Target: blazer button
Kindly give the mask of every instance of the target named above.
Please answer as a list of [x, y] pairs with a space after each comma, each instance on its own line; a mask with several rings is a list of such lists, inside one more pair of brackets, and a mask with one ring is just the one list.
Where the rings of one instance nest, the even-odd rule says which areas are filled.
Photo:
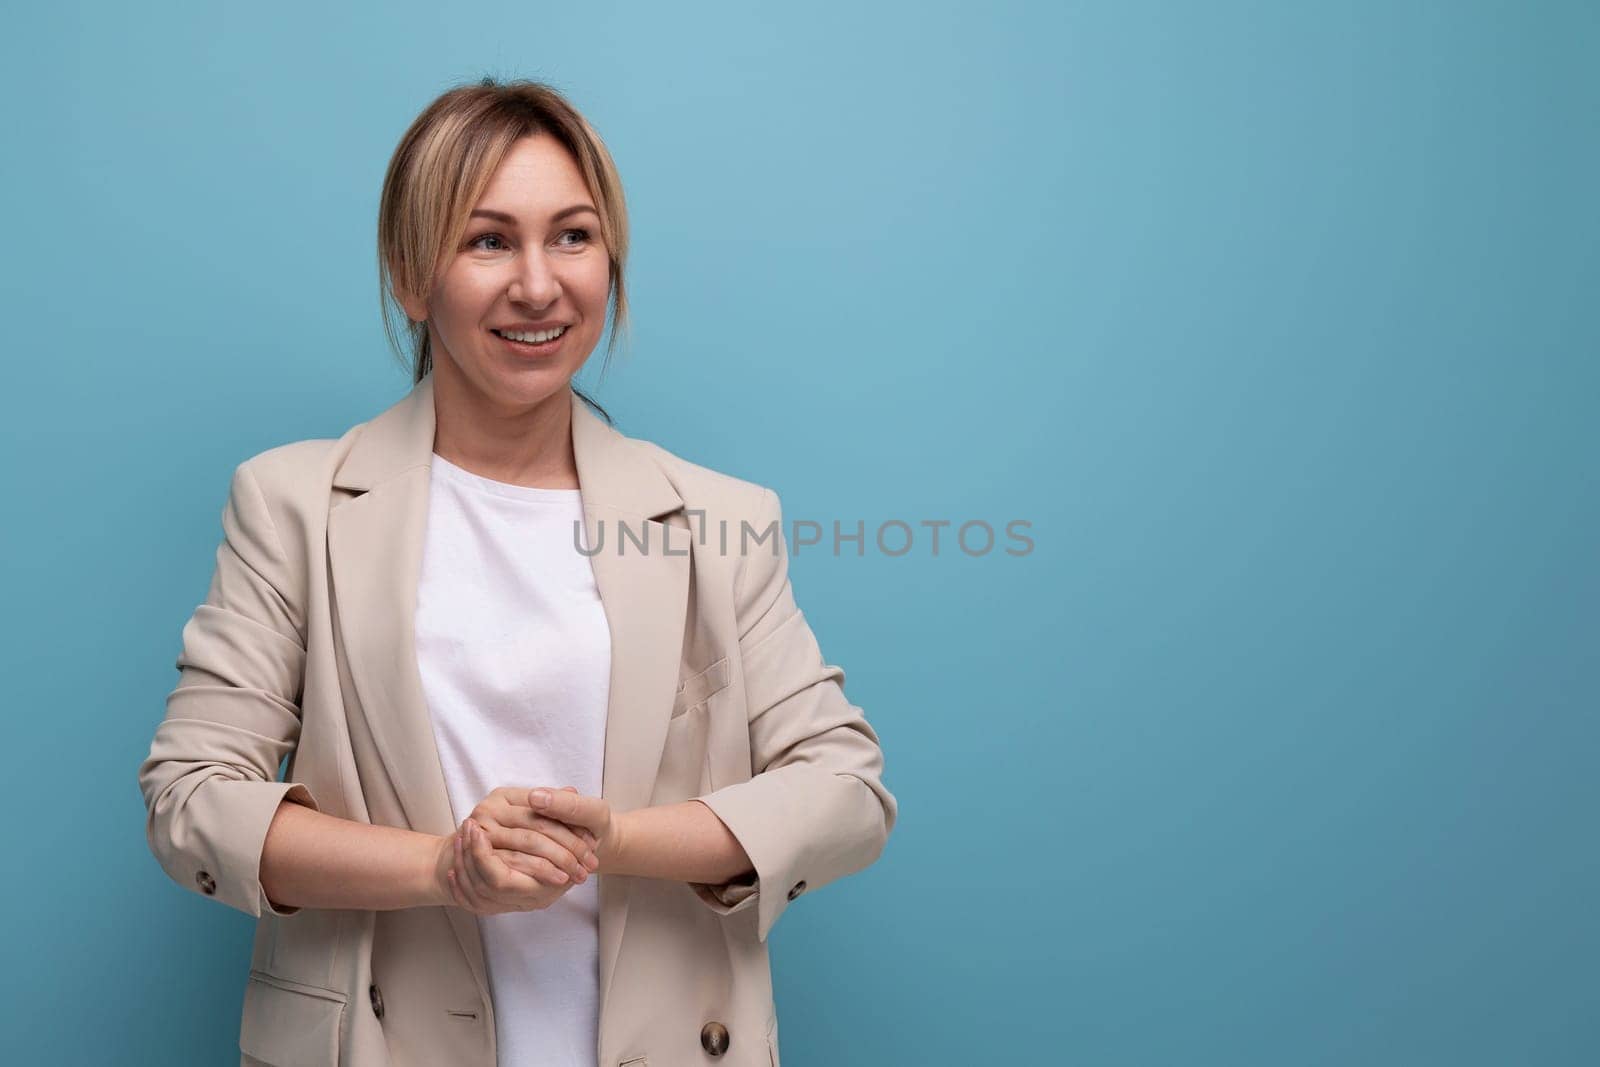
[[786, 898], [791, 901], [800, 895], [806, 888], [806, 881], [802, 879], [793, 886], [789, 891]]
[[211, 874], [204, 870], [199, 870], [196, 875], [196, 881], [198, 886], [203, 893], [207, 895], [214, 895], [216, 888], [216, 884], [214, 879]]
[[714, 1021], [706, 1023], [702, 1030], [700, 1036], [701, 1043], [706, 1052], [713, 1057], [721, 1057], [727, 1050], [730, 1044], [730, 1037], [729, 1032], [723, 1024]]
[[369, 986], [369, 996], [375, 1016], [381, 1020], [384, 1016], [384, 1006], [382, 996], [378, 986], [374, 984]]

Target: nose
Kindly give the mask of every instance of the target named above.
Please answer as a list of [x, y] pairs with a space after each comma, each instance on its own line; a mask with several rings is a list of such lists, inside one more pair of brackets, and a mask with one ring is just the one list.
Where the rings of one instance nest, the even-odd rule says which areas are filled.
[[508, 288], [508, 299], [541, 308], [548, 307], [559, 298], [561, 290], [559, 281], [543, 251], [534, 251], [524, 257]]

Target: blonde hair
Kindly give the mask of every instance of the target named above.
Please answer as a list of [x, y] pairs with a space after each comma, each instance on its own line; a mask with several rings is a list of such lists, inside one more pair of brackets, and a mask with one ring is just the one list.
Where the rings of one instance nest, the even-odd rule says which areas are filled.
[[[465, 230], [468, 217], [503, 159], [520, 137], [548, 133], [567, 149], [579, 168], [599, 214], [601, 235], [609, 255], [612, 299], [611, 331], [603, 374], [620, 330], [629, 326], [624, 278], [628, 243], [627, 215], [620, 177], [608, 149], [596, 131], [561, 93], [548, 84], [527, 80], [504, 82], [486, 77], [475, 83], [451, 88], [427, 106], [404, 133], [390, 161], [383, 183], [378, 215], [378, 250], [381, 310], [391, 347], [403, 363], [408, 356], [414, 384], [433, 367], [428, 324], [410, 320], [400, 305], [396, 291], [423, 296], [431, 292]], [[400, 311], [409, 337], [409, 353], [403, 352], [390, 318], [391, 309]], [[597, 408], [593, 400], [573, 388], [584, 401]]]

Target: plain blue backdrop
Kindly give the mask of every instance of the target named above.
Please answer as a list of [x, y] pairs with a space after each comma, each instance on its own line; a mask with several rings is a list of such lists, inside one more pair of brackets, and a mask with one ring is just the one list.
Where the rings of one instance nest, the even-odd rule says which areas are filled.
[[[231, 470], [254, 452], [299, 438], [336, 436], [397, 400], [410, 384], [386, 347], [378, 315], [374, 218], [383, 170], [402, 130], [435, 94], [484, 75], [549, 79], [593, 119], [619, 161], [633, 222], [633, 351], [586, 382], [629, 433], [780, 492], [788, 518], [867, 525], [866, 552], [803, 549], [792, 566], [798, 601], [882, 738], [902, 817], [880, 862], [790, 909], [771, 938], [786, 1065], [1580, 1064], [1600, 1057], [1597, 622], [1600, 174], [1600, 17], [1594, 4], [1545, 2], [1119, 3], [33, 5], [5, 17], [5, 489], [6, 955], [1, 1058], [16, 1064], [232, 1064], [253, 922], [168, 881], [148, 851], [136, 774], [173, 685], [182, 625], [206, 594]], [[885, 520], [1030, 522], [1030, 553], [877, 552], [869, 532]]]

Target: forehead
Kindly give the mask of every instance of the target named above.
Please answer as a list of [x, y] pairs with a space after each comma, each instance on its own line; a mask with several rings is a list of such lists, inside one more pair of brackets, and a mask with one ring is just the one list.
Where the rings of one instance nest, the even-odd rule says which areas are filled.
[[519, 139], [496, 169], [476, 207], [489, 208], [521, 216], [538, 217], [577, 203], [593, 204], [580, 170], [564, 146], [546, 133]]

